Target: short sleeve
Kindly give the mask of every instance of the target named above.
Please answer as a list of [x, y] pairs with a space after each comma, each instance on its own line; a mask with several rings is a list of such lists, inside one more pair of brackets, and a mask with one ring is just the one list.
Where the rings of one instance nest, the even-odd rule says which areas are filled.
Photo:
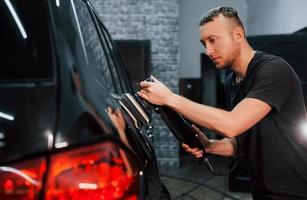
[[254, 72], [255, 73], [253, 84], [251, 88], [246, 97], [247, 98], [254, 98], [265, 102], [278, 112], [279, 112], [283, 104], [288, 97], [290, 93], [293, 82], [293, 76], [292, 71], [290, 67], [287, 63], [280, 60], [276, 60], [272, 61], [268, 61], [263, 63], [259, 66], [258, 70]]

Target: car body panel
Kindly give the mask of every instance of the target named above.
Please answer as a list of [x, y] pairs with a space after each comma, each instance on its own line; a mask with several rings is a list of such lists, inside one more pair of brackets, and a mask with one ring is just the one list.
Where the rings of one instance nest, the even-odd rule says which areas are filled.
[[[98, 15], [87, 0], [75, 0], [59, 1], [43, 0], [36, 3], [48, 17], [45, 22], [48, 27], [44, 26], [45, 32], [48, 36], [49, 50], [49, 60], [44, 60], [50, 68], [49, 72], [50, 76], [42, 80], [37, 80], [32, 77], [28, 80], [14, 81], [0, 80], [0, 93], [6, 96], [0, 99], [0, 112], [11, 114], [15, 117], [15, 121], [0, 118], [0, 124], [6, 139], [4, 148], [0, 147], [0, 165], [12, 163], [39, 155], [48, 158], [53, 155], [72, 149], [77, 149], [87, 145], [95, 144], [105, 141], [108, 137], [119, 141], [129, 149], [140, 163], [143, 174], [141, 178], [141, 194], [140, 199], [159, 199], [163, 197], [169, 197], [167, 190], [163, 189], [154, 150], [150, 140], [145, 133], [149, 131], [146, 127], [136, 128], [128, 114], [122, 110], [118, 100], [113, 96], [125, 93], [133, 93], [132, 88], [112, 40]], [[12, 0], [13, 6], [17, 7], [16, 2]], [[118, 115], [114, 115], [115, 110], [119, 111]], [[30, 2], [34, 0], [26, 0]]]

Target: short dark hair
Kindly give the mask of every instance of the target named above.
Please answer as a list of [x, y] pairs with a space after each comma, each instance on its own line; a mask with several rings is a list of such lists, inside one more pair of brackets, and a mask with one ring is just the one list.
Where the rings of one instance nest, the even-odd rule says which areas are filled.
[[219, 14], [221, 14], [225, 17], [232, 18], [236, 24], [243, 28], [244, 31], [244, 27], [242, 22], [239, 16], [237, 11], [234, 8], [230, 7], [218, 7], [210, 10], [202, 17], [199, 23], [200, 27], [201, 26], [209, 22], [214, 20], [215, 17], [218, 17]]

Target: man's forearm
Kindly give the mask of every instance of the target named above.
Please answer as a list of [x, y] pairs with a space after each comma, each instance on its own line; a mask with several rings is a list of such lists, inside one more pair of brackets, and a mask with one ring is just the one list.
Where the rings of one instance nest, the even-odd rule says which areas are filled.
[[201, 126], [212, 130], [224, 136], [229, 137], [235, 137], [232, 132], [235, 128], [231, 125], [234, 124], [230, 122], [231, 117], [231, 113], [227, 111], [196, 103], [189, 100], [183, 97], [174, 94], [171, 99], [165, 104], [176, 111], [182, 115], [186, 118]]
[[199, 104], [177, 95], [173, 93], [164, 85], [155, 78], [154, 82], [150, 82], [142, 81], [140, 84], [142, 88], [138, 93], [138, 95], [155, 105], [164, 105], [169, 107], [178, 112], [186, 118], [203, 127], [209, 128], [217, 133], [230, 138], [237, 136], [249, 129], [257, 123], [271, 111], [271, 106], [264, 101], [254, 98], [245, 98], [236, 105], [230, 112], [223, 110]]
[[235, 155], [237, 150], [237, 145], [235, 139], [231, 139], [225, 138], [221, 140], [210, 140], [210, 145], [205, 149], [206, 153], [209, 153], [217, 155], [231, 157]]

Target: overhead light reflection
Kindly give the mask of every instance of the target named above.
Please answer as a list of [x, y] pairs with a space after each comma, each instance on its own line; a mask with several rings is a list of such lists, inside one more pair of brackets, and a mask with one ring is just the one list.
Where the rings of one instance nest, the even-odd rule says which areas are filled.
[[15, 119], [14, 116], [6, 114], [7, 113], [0, 112], [0, 117], [8, 120], [13, 121]]
[[302, 135], [306, 140], [307, 138], [307, 122], [305, 122], [301, 125], [301, 129], [302, 131], [301, 130]]
[[79, 183], [79, 188], [82, 189], [89, 189], [94, 190], [98, 188], [97, 184], [91, 183]]
[[52, 149], [53, 143], [53, 137], [54, 139], [53, 134], [51, 131], [52, 130], [47, 130], [46, 132], [47, 140], [48, 149]]
[[24, 39], [28, 39], [26, 38], [28, 37], [26, 32], [23, 26], [22, 25], [20, 20], [13, 7], [10, 1], [11, 0], [4, 0], [12, 15], [22, 35]]
[[30, 183], [37, 186], [41, 183], [35, 180], [31, 177], [25, 173], [17, 169], [11, 167], [1, 166], [0, 169], [0, 171], [10, 172], [20, 176], [21, 177], [22, 177]]
[[56, 6], [59, 7], [60, 5], [60, 0], [56, 0]]
[[77, 24], [78, 31], [80, 38], [83, 52], [85, 56], [86, 63], [88, 63], [88, 59], [86, 51], [85, 45], [82, 34], [80, 25], [77, 14], [73, 0], [69, 1], [71, 2], [71, 4], [74, 14]]
[[59, 149], [62, 148], [67, 147], [68, 146], [68, 142], [60, 142], [62, 143], [57, 143], [56, 142], [55, 147]]

